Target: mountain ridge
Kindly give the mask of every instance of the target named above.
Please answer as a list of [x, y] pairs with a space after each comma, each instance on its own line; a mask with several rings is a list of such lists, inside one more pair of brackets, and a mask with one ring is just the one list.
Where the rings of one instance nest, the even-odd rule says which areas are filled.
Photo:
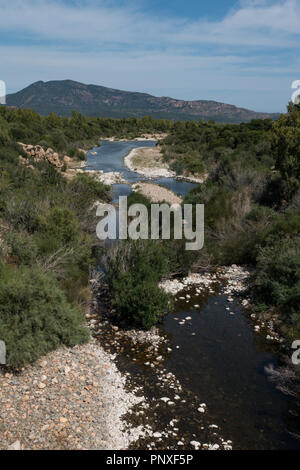
[[22, 108], [30, 108], [43, 115], [47, 115], [53, 112], [61, 116], [71, 116], [73, 109], [89, 117], [101, 117], [122, 118], [135, 117], [139, 118], [149, 115], [155, 118], [178, 120], [186, 120], [213, 119], [218, 122], [225, 122], [232, 123], [247, 122], [253, 119], [262, 119], [266, 118], [275, 119], [280, 113], [262, 113], [211, 100], [192, 100], [186, 101], [165, 96], [157, 97], [147, 93], [125, 91], [93, 84], [88, 85], [71, 80], [58, 80], [45, 82], [40, 80], [28, 86], [16, 93], [7, 95], [7, 105]]

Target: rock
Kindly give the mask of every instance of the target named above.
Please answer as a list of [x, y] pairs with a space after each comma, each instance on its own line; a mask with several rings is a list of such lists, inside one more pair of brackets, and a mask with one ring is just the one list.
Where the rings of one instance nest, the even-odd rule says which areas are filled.
[[209, 446], [209, 450], [219, 450], [220, 446], [218, 444], [214, 444]]
[[8, 446], [7, 450], [14, 451], [15, 451], [21, 450], [21, 444], [19, 440], [16, 441], [10, 445]]
[[38, 388], [41, 389], [42, 389], [46, 388], [46, 384], [41, 382], [38, 384]]
[[192, 441], [190, 442], [191, 446], [192, 446], [196, 449], [194, 450], [199, 450], [199, 449], [201, 445], [201, 443], [197, 441]]

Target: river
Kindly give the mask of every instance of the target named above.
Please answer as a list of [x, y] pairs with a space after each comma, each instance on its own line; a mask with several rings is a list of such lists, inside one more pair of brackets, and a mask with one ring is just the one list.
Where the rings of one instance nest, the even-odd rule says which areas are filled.
[[[157, 438], [145, 438], [136, 443], [132, 448], [171, 449], [193, 449], [191, 442], [221, 445], [225, 441], [235, 449], [300, 449], [300, 443], [294, 439], [288, 431], [294, 429], [292, 413], [294, 404], [269, 381], [264, 367], [277, 364], [278, 346], [266, 341], [265, 337], [253, 331], [253, 324], [237, 298], [230, 305], [230, 315], [227, 309], [228, 299], [221, 282], [199, 294], [194, 287], [188, 291], [191, 298], [189, 302], [179, 297], [185, 297], [186, 291], [176, 295], [175, 311], [165, 317], [159, 333], [166, 340], [155, 349], [150, 350], [121, 335], [105, 321], [99, 336], [102, 344], [117, 354], [116, 361], [121, 371], [128, 374], [130, 387], [142, 390], [147, 399], [148, 407], [139, 409], [126, 419], [136, 425], [147, 423], [158, 432]], [[116, 142], [103, 141], [87, 155], [87, 169], [101, 170], [105, 172], [118, 171], [130, 183], [146, 179], [127, 169], [122, 161], [132, 148], [154, 146], [156, 142]], [[182, 196], [196, 185], [172, 179], [160, 178], [152, 181], [163, 185]], [[112, 187], [113, 199], [116, 204], [119, 196], [131, 194], [130, 185], [119, 184]], [[205, 403], [205, 413], [198, 413], [200, 403]], [[160, 398], [169, 397], [170, 405]], [[155, 360], [158, 353], [163, 359]]]

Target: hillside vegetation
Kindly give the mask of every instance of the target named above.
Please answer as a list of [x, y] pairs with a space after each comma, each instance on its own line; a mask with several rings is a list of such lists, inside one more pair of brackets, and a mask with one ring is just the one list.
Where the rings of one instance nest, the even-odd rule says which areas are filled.
[[[157, 283], [157, 266], [161, 277], [182, 274], [192, 270], [214, 269], [221, 265], [245, 264], [256, 268], [249, 289], [258, 312], [262, 315], [276, 315], [281, 326], [282, 332], [289, 340], [300, 337], [300, 175], [299, 169], [300, 127], [300, 106], [289, 105], [289, 115], [283, 115], [274, 123], [270, 120], [255, 120], [247, 124], [233, 125], [223, 125], [210, 122], [176, 122], [167, 138], [160, 143], [165, 160], [178, 174], [193, 175], [206, 175], [207, 179], [187, 194], [183, 203], [196, 204], [205, 204], [205, 244], [203, 249], [196, 253], [186, 251], [184, 242], [176, 240], [154, 242], [157, 247], [154, 258], [147, 264], [147, 270], [143, 269], [144, 279]], [[149, 248], [149, 252], [153, 252], [153, 241], [122, 242], [111, 250], [108, 276], [114, 306], [129, 323], [145, 326], [153, 325], [159, 317], [155, 314], [136, 315], [142, 311], [141, 304], [148, 303], [149, 281], [142, 286], [142, 277], [135, 278], [143, 265], [146, 244]], [[134, 194], [129, 197], [129, 204], [139, 202], [149, 205], [149, 201], [143, 196]], [[134, 297], [128, 287], [138, 285], [139, 296]], [[162, 305], [157, 302], [153, 310], [159, 309], [163, 314]], [[153, 288], [152, 302], [158, 297]], [[165, 299], [164, 308], [168, 307], [168, 299]]]
[[86, 116], [117, 118], [142, 118], [148, 115], [155, 119], [184, 120], [214, 119], [219, 122], [227, 122], [236, 123], [244, 121], [249, 121], [256, 118], [274, 118], [279, 115], [264, 113], [260, 113], [231, 105], [212, 101], [201, 100], [187, 101], [165, 97], [157, 97], [144, 93], [123, 91], [96, 85], [89, 85], [69, 80], [43, 82], [39, 81], [16, 93], [7, 96], [7, 105], [14, 106], [24, 109], [29, 107], [43, 115], [48, 115], [53, 112], [61, 116], [71, 116], [74, 109]]
[[[149, 329], [171, 306], [170, 300], [157, 286], [162, 277], [184, 274], [191, 270], [213, 269], [220, 265], [237, 263], [252, 265], [255, 269], [250, 288], [257, 310], [265, 314], [276, 312], [286, 338], [298, 338], [300, 333], [300, 157], [300, 106], [290, 105], [288, 114], [273, 122], [268, 119], [237, 125], [198, 121], [178, 122], [155, 120], [150, 117], [122, 119], [87, 118], [74, 111], [70, 119], [53, 115], [44, 118], [33, 111], [0, 107], [0, 336], [7, 344], [9, 366], [20, 367], [61, 344], [72, 345], [86, 341], [88, 337], [82, 313], [89, 300], [88, 279], [95, 261], [93, 250], [96, 222], [90, 209], [95, 200], [108, 200], [108, 188], [82, 173], [70, 181], [46, 161], [33, 162], [30, 168], [20, 163], [19, 154], [25, 157], [23, 149], [17, 142], [52, 147], [55, 151], [80, 158], [79, 147], [86, 148], [96, 144], [100, 136], [136, 137], [146, 132], [168, 132], [168, 136], [161, 144], [164, 159], [178, 174], [207, 176], [206, 182], [198, 186], [186, 195], [184, 203], [205, 203], [205, 246], [199, 253], [185, 251], [185, 240], [120, 242], [114, 245], [106, 259], [107, 278], [112, 304], [121, 322]], [[131, 194], [128, 205], [138, 202], [151, 204], [144, 195]]]
[[92, 249], [94, 242], [94, 234], [95, 220], [90, 208], [95, 200], [108, 200], [107, 188], [87, 175], [79, 175], [69, 182], [48, 161], [31, 162], [30, 168], [20, 162], [19, 155], [25, 156], [22, 147], [15, 142], [22, 140], [27, 142], [51, 145], [58, 150], [66, 150], [71, 146], [76, 152], [76, 144], [72, 141], [75, 134], [82, 144], [89, 141], [91, 134], [83, 128], [79, 133], [75, 117], [62, 127], [60, 119], [53, 116], [47, 119], [43, 119], [33, 112], [11, 110], [1, 107], [0, 112], [0, 338], [5, 341], [7, 349], [7, 364], [14, 367], [20, 367], [35, 360], [40, 356], [62, 344], [70, 346], [87, 341], [89, 335], [84, 323], [83, 310], [87, 304], [90, 296], [88, 285], [90, 271], [94, 263]]
[[255, 120], [248, 124], [232, 125], [218, 125], [211, 123], [176, 123], [174, 130], [163, 142], [164, 158], [178, 174], [208, 174], [207, 180], [186, 195], [184, 203], [205, 203], [205, 245], [194, 264], [194, 268], [209, 267], [232, 264], [248, 264], [256, 267], [251, 284], [251, 293], [259, 311], [272, 311], [277, 313], [282, 324], [283, 331], [292, 338], [298, 338], [300, 334], [300, 141], [300, 106], [290, 104], [287, 115], [283, 115], [273, 123], [269, 120]]

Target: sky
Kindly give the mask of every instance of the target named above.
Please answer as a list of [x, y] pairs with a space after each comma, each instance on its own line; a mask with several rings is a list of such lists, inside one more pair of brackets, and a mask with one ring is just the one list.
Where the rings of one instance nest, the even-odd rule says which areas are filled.
[[70, 79], [89, 84], [95, 84], [124, 90], [145, 92], [158, 96], [170, 96], [174, 98], [189, 100], [205, 99], [219, 101], [259, 111], [272, 112], [284, 112], [292, 94], [291, 83], [300, 78], [300, 57], [298, 51], [300, 35], [300, 0], [72, 0], [0, 0], [0, 80], [5, 80], [8, 93], [15, 92], [38, 80], [44, 81]]

